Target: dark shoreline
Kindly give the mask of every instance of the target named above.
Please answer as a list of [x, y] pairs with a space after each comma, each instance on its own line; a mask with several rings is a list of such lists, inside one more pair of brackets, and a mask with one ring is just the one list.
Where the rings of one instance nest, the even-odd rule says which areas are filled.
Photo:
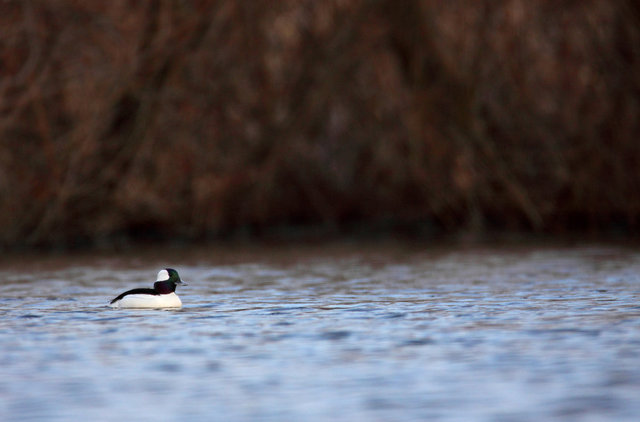
[[534, 236], [639, 238], [640, 229], [640, 2], [629, 0], [606, 2], [471, 0], [436, 2], [373, 0], [310, 2], [283, 0], [275, 6], [270, 2], [139, 2], [123, 6], [117, 2], [37, 1], [0, 3], [3, 43], [0, 49], [0, 250], [124, 248], [146, 243], [182, 243], [272, 239], [299, 240], [337, 237], [484, 238], [496, 233], [522, 233]]

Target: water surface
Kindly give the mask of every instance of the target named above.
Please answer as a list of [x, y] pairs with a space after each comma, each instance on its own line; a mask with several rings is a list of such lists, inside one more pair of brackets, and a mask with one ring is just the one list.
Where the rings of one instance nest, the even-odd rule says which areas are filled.
[[[319, 247], [141, 252], [137, 254], [6, 258], [0, 265], [0, 421], [65, 421], [79, 418], [94, 421], [132, 420], [149, 421], [296, 421], [472, 421], [635, 421], [640, 413], [640, 253], [628, 248], [606, 246], [538, 248], [511, 247], [434, 249], [389, 244], [381, 246], [350, 245]], [[159, 268], [174, 266], [190, 286], [178, 289], [184, 306], [181, 310], [113, 310], [105, 305], [122, 290], [151, 285]]]

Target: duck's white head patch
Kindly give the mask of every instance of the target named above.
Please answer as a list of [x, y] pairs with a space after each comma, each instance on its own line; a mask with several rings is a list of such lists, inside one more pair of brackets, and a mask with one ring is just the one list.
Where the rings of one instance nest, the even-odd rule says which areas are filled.
[[158, 272], [157, 279], [156, 281], [165, 281], [169, 279], [170, 278], [169, 275], [168, 271], [165, 269], [164, 269]]

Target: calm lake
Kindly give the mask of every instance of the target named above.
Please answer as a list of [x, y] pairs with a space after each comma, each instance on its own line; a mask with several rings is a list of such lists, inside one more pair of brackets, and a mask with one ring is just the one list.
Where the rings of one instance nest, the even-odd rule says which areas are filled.
[[[353, 244], [318, 246], [143, 251], [139, 253], [4, 257], [0, 264], [0, 420], [9, 421], [635, 421], [640, 417], [640, 250], [628, 247], [604, 245], [561, 247], [497, 247], [437, 248], [398, 244], [369, 245]], [[106, 306], [118, 293], [136, 287], [151, 287], [158, 271], [166, 266], [176, 268], [189, 286], [177, 288], [184, 307], [179, 310], [116, 310]]]

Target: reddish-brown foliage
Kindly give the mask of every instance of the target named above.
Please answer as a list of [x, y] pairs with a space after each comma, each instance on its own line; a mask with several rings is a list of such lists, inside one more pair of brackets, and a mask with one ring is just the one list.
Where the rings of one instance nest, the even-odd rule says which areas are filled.
[[73, 244], [148, 233], [196, 239], [249, 227], [259, 230], [284, 224], [315, 224], [332, 229], [353, 222], [424, 222], [449, 230], [515, 229], [559, 233], [574, 229], [597, 230], [621, 227], [636, 234], [640, 221], [640, 8], [635, 1], [457, 0], [448, 1], [332, 0], [320, 2], [298, 0], [240, 2], [232, 0], [82, 2], [80, 0], [0, 2], [0, 245]]

